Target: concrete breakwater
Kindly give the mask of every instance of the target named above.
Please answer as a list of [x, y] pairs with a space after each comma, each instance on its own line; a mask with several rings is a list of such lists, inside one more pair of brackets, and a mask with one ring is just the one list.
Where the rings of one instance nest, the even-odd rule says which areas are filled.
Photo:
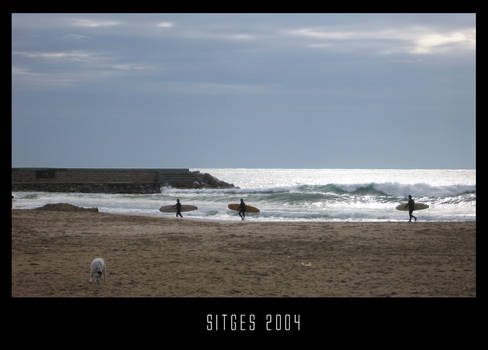
[[161, 186], [169, 186], [177, 188], [235, 188], [235, 186], [220, 180], [209, 174], [187, 169], [134, 169], [96, 168], [92, 169], [86, 168], [12, 168], [12, 191], [74, 192], [89, 193], [160, 193]]

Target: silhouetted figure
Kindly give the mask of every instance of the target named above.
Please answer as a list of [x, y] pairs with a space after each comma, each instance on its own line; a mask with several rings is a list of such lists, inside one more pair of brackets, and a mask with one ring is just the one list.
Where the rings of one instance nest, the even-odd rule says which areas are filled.
[[181, 213], [181, 207], [182, 207], [179, 199], [177, 199], [176, 208], [177, 212], [176, 210], [176, 217], [181, 216], [179, 217], [183, 217]]
[[240, 216], [243, 221], [245, 217], [246, 207], [246, 206], [243, 200], [243, 199], [240, 200], [239, 211], [239, 216]]
[[417, 218], [416, 217], [412, 215], [413, 211], [414, 211], [415, 203], [410, 194], [409, 197], [408, 203], [409, 215], [409, 222], [411, 222], [412, 216], [417, 222]]

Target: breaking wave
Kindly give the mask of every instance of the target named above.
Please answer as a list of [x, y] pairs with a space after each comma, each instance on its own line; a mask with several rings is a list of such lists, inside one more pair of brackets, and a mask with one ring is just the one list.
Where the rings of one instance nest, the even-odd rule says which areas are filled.
[[258, 188], [244, 189], [178, 189], [167, 187], [162, 187], [162, 193], [177, 195], [201, 195], [205, 196], [230, 195], [255, 195], [259, 198], [277, 201], [282, 200], [290, 201], [299, 200], [330, 199], [345, 195], [354, 196], [370, 196], [383, 197], [406, 198], [410, 195], [417, 197], [452, 197], [469, 194], [476, 194], [476, 185], [462, 185], [434, 186], [423, 183], [413, 184], [387, 183], [371, 183], [359, 184], [337, 184], [315, 185], [301, 185], [285, 187]]

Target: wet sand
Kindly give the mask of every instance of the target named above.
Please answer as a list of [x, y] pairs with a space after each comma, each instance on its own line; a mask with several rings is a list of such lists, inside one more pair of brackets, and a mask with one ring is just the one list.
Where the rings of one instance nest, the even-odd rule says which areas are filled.
[[[12, 297], [472, 297], [476, 296], [476, 222], [434, 223], [416, 222], [356, 223], [271, 223], [241, 222], [237, 216], [235, 222], [214, 222], [165, 217], [108, 214], [86, 211], [32, 210], [12, 210]], [[97, 257], [104, 257], [107, 267], [107, 279], [99, 285], [89, 282], [90, 262]]]

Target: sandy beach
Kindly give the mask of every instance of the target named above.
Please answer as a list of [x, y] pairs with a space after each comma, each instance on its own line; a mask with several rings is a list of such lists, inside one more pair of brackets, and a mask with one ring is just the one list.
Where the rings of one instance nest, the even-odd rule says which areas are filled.
[[[121, 215], [82, 211], [36, 210], [12, 210], [12, 297], [472, 297], [476, 296], [476, 222], [455, 222], [313, 223], [270, 223], [242, 222], [236, 217], [236, 222], [215, 222], [152, 216]], [[97, 257], [104, 257], [107, 267], [107, 279], [99, 285], [89, 282], [90, 262]]]

